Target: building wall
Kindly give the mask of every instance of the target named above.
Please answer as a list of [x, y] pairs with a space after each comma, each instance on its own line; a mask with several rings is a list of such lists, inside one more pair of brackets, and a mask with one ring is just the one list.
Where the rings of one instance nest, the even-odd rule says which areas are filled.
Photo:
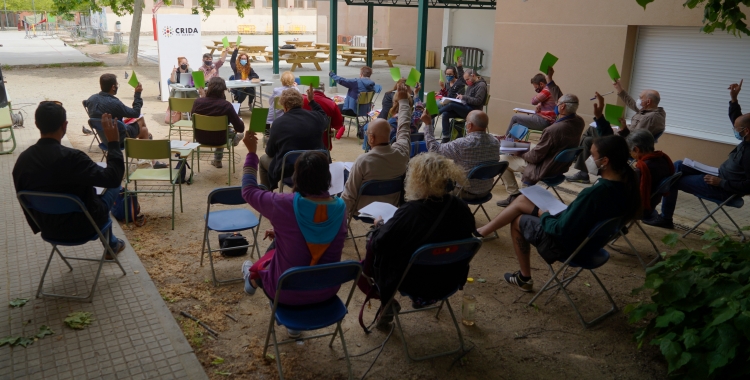
[[[538, 0], [529, 2], [513, 1], [498, 2], [495, 17], [491, 97], [489, 110], [494, 132], [504, 131], [515, 107], [529, 108], [530, 99], [534, 95], [529, 79], [538, 72], [539, 63], [546, 52], [550, 52], [560, 58], [555, 67], [555, 80], [564, 92], [578, 95], [581, 102], [578, 113], [588, 121], [593, 119], [593, 102], [588, 101], [596, 92], [605, 93], [614, 89], [605, 69], [614, 63], [621, 69], [622, 80], [627, 90], [630, 79], [638, 25], [678, 26], [695, 26], [698, 34], [703, 16], [703, 8], [690, 10], [682, 6], [683, 0], [662, 0], [651, 3], [645, 11], [633, 0], [571, 0], [565, 1]], [[734, 146], [664, 133], [656, 148], [663, 150], [676, 160], [688, 156], [699, 161], [718, 166]], [[616, 98], [614, 94], [606, 97], [607, 102], [613, 103]]]
[[494, 45], [494, 35], [490, 33], [477, 32], [493, 30], [495, 21], [495, 12], [490, 9], [458, 9], [456, 10], [445, 10], [451, 14], [449, 37], [447, 45], [467, 46], [482, 49], [484, 53], [483, 64], [484, 68], [478, 72], [486, 77], [491, 77]]

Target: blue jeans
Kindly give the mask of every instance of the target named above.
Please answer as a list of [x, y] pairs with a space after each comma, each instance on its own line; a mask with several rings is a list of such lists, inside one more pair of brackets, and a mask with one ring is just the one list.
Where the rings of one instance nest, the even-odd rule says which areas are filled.
[[683, 172], [682, 176], [678, 182], [671, 188], [668, 196], [663, 197], [662, 204], [662, 217], [667, 220], [672, 220], [679, 190], [692, 194], [721, 201], [728, 199], [733, 194], [721, 188], [707, 184], [704, 180], [706, 174], [690, 167], [682, 166], [682, 160], [674, 161], [675, 172]]
[[454, 102], [450, 102], [450, 103], [440, 108], [439, 112], [442, 116], [442, 136], [445, 138], [450, 138], [451, 132], [450, 119], [455, 118], [466, 118], [469, 112], [473, 110], [471, 106], [465, 104]]
[[[106, 190], [100, 197], [101, 201], [105, 203], [107, 210], [111, 210], [117, 197], [121, 191], [122, 188], [118, 186], [118, 187], [114, 188], [110, 188]], [[109, 241], [110, 247], [115, 248], [118, 242], [118, 240], [110, 228]], [[106, 234], [106, 230], [101, 232]]]

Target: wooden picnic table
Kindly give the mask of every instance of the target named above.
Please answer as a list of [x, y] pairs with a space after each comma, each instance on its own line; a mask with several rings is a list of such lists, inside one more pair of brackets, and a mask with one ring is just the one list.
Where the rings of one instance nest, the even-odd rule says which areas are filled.
[[256, 60], [256, 57], [260, 57], [265, 58], [266, 49], [266, 45], [248, 45], [240, 44], [239, 46], [240, 52], [244, 53], [251, 57], [251, 59]]
[[312, 47], [314, 41], [302, 41], [296, 40], [298, 41], [292, 40], [288, 41], [284, 41], [284, 43], [298, 47]]
[[[393, 67], [392, 60], [396, 59], [399, 55], [390, 54], [391, 48], [375, 48], [375, 46], [372, 50], [372, 58], [373, 62], [380, 60], [387, 61], [389, 67]], [[348, 66], [350, 62], [354, 59], [359, 58], [366, 60], [367, 51], [367, 47], [348, 47], [349, 53], [341, 53], [342, 58], [346, 60], [345, 66]]]
[[[288, 63], [292, 63], [291, 71], [294, 71], [297, 67], [302, 68], [302, 63], [313, 63], [318, 71], [322, 71], [322, 69], [318, 63], [323, 62], [328, 58], [322, 57], [316, 57], [317, 53], [321, 53], [325, 51], [318, 49], [279, 49], [279, 59], [284, 60]], [[268, 53], [265, 58], [268, 60], [272, 60], [272, 55], [270, 58]]]
[[[315, 48], [318, 49], [325, 51], [325, 53], [330, 55], [330, 43], [315, 43]], [[337, 51], [342, 53], [345, 49], [345, 47], [349, 47], [349, 45], [343, 44], [337, 44]]]

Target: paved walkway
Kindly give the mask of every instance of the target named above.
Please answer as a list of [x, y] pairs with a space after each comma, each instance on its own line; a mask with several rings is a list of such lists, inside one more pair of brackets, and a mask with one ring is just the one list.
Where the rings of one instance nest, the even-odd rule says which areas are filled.
[[95, 62], [95, 60], [85, 55], [75, 48], [65, 45], [59, 38], [45, 35], [37, 31], [37, 37], [28, 39], [24, 31], [4, 31], [0, 33], [0, 53], [0, 64], [14, 66], [25, 65], [61, 64], [91, 62]]
[[[3, 222], [0, 226], [0, 338], [8, 336], [34, 336], [42, 325], [48, 325], [55, 333], [25, 347], [0, 346], [0, 380], [13, 379], [207, 379], [205, 372], [135, 252], [129, 244], [119, 258], [128, 275], [123, 276], [116, 264], [105, 264], [92, 303], [86, 303], [46, 298], [34, 299], [39, 281], [51, 247], [38, 236], [32, 234], [15, 196], [11, 173], [18, 154], [38, 139], [38, 131], [28, 119], [26, 128], [14, 130], [19, 145], [13, 154], [0, 156], [0, 214]], [[45, 282], [45, 291], [86, 294], [94, 278], [97, 263], [71, 261], [74, 270], [70, 273], [60, 259], [55, 257]], [[78, 311], [92, 312], [95, 321], [84, 330], [73, 330], [65, 326], [63, 321], [69, 313]], [[101, 253], [101, 243], [93, 242], [79, 248], [63, 248], [63, 252], [76, 256], [98, 258]], [[16, 298], [26, 298], [30, 301], [21, 308], [9, 308], [7, 303]], [[127, 241], [118, 223], [113, 223], [114, 233]], [[66, 137], [64, 144], [71, 146]]]

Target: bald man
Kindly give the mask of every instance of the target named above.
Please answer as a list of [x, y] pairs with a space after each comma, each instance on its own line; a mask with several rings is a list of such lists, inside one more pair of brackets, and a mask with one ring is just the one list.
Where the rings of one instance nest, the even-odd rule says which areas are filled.
[[369, 123], [366, 138], [371, 148], [369, 152], [359, 156], [352, 166], [342, 197], [347, 207], [347, 216], [357, 215], [360, 209], [376, 201], [398, 205], [400, 194], [377, 197], [367, 196], [357, 199], [359, 189], [363, 183], [372, 180], [390, 180], [404, 175], [410, 158], [410, 130], [412, 111], [409, 101], [410, 96], [406, 86], [400, 85], [394, 98], [399, 104], [396, 140], [391, 146], [390, 142], [391, 125], [385, 119], [375, 119]]
[[[475, 167], [482, 164], [498, 162], [500, 157], [499, 152], [500, 142], [487, 132], [489, 121], [487, 114], [479, 110], [474, 110], [467, 115], [465, 124], [466, 132], [465, 136], [446, 143], [438, 143], [434, 136], [434, 129], [430, 115], [426, 111], [421, 119], [425, 125], [425, 141], [429, 151], [438, 153], [453, 160], [463, 168], [467, 173]], [[471, 179], [468, 187], [463, 189], [459, 195], [463, 199], [470, 200], [484, 197], [491, 191], [494, 180], [485, 180]]]
[[[636, 112], [631, 119], [631, 124], [629, 127], [625, 122], [620, 122], [618, 134], [625, 139], [631, 130], [647, 129], [654, 137], [657, 142], [659, 138], [665, 129], [665, 124], [666, 114], [663, 108], [659, 107], [660, 99], [660, 95], [656, 90], [648, 89], [642, 91], [637, 101], [632, 98], [622, 87], [619, 78], [613, 85], [618, 95], [626, 105], [629, 108]], [[581, 139], [580, 145], [584, 150], [578, 157], [574, 167], [580, 171], [572, 176], [566, 177], [567, 181], [571, 182], [590, 183], [589, 176], [585, 163], [590, 155], [590, 150], [593, 139], [597, 134], [592, 126], [583, 135]]]

